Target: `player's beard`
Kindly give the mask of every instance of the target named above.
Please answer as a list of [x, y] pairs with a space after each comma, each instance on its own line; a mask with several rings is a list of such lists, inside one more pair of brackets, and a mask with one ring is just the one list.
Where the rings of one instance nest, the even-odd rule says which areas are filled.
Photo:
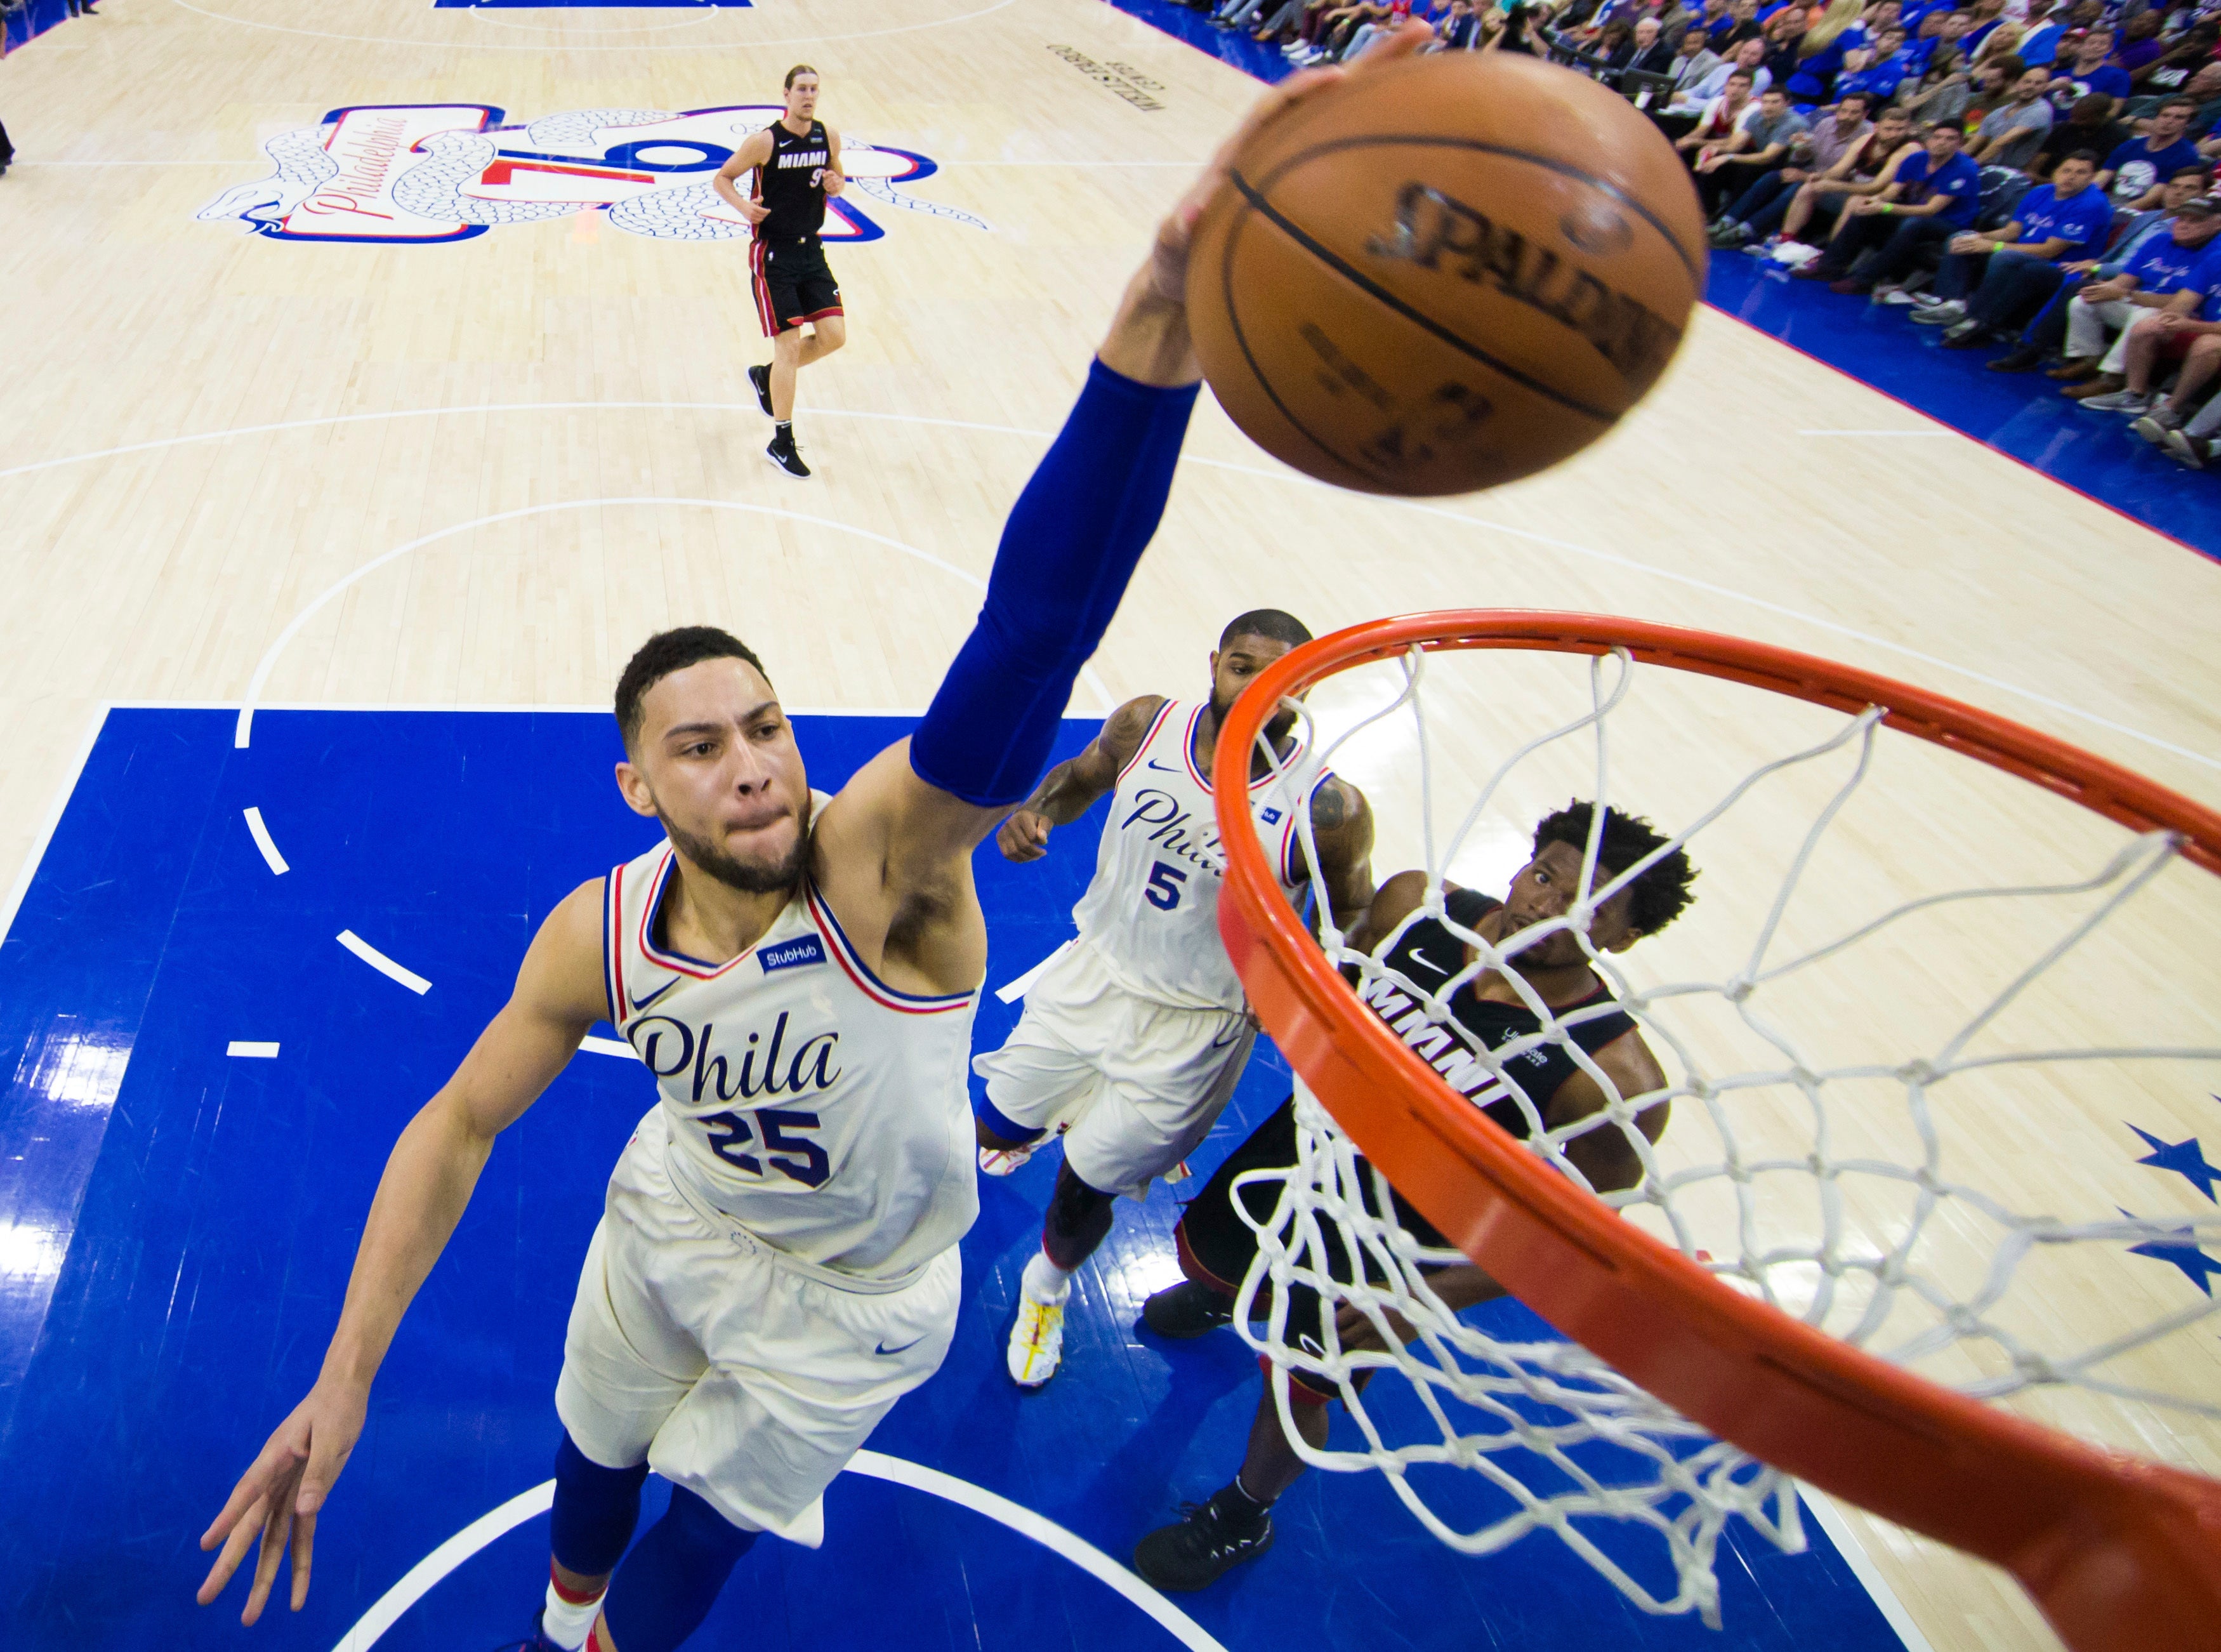
[[807, 829], [798, 831], [791, 850], [775, 863], [742, 861], [716, 842], [687, 831], [659, 810], [658, 817], [674, 846], [695, 866], [720, 882], [742, 893], [762, 894], [791, 890], [798, 885], [806, 867], [810, 840]]
[[[1276, 750], [1292, 728], [1295, 721], [1295, 712], [1284, 709], [1275, 712], [1266, 724], [1262, 732]], [[1214, 688], [1211, 702], [1214, 728], [1223, 729], [1233, 708], [1233, 699], [1222, 699]]]

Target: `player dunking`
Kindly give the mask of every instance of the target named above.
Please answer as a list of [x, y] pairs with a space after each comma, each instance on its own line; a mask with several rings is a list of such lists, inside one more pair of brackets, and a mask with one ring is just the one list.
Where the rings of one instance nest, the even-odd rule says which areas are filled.
[[[496, 1140], [560, 1073], [595, 1020], [614, 1019], [656, 1079], [660, 1097], [619, 1160], [579, 1282], [560, 1377], [550, 1584], [536, 1643], [604, 1652], [671, 1652], [699, 1624], [740, 1556], [765, 1530], [814, 1542], [820, 1495], [892, 1405], [939, 1366], [954, 1330], [958, 1242], [977, 1211], [961, 1064], [987, 947], [970, 853], [1036, 782], [1079, 670], [1096, 648], [1163, 510], [1199, 379], [1183, 302], [1191, 229], [1239, 145], [1262, 122], [1331, 77], [1294, 77], [1264, 97], [1165, 224], [1124, 295], [1069, 418], [1010, 515], [980, 616], [912, 738], [882, 751], [834, 798], [812, 794], [791, 729], [754, 655], [725, 635], [701, 627], [654, 638], [625, 669], [616, 702], [627, 756], [616, 773], [626, 804], [662, 823], [668, 843], [572, 892], [539, 929], [508, 1003], [397, 1141], [380, 1181], [320, 1377], [243, 1475], [202, 1541], [221, 1550], [199, 1592], [211, 1602], [260, 1542], [243, 1623], [259, 1618], [291, 1542], [292, 1605], [305, 1601], [317, 1514], [363, 1432], [371, 1386], [407, 1307], [452, 1235]], [[674, 1484], [669, 1511], [634, 1546], [641, 1482], [651, 1466]]]
[[[1261, 670], [1311, 635], [1293, 616], [1269, 608], [1242, 614], [1227, 625], [1212, 655], [1211, 698], [1186, 703], [1149, 695], [1119, 706], [1084, 753], [1055, 768], [1001, 828], [997, 845], [1014, 862], [1040, 859], [1052, 829], [1079, 818], [1105, 792], [1116, 792], [1098, 844], [1097, 873], [1073, 914], [1079, 933], [1029, 989], [1023, 1018], [1002, 1048], [974, 1060], [987, 1092], [976, 1123], [983, 1170], [1006, 1173], [1053, 1128], [1064, 1130], [1064, 1155], [1036, 1252], [1025, 1267], [1006, 1357], [1012, 1379], [1026, 1388], [1045, 1384], [1060, 1365], [1064, 1307], [1073, 1275], [1110, 1233], [1117, 1194], [1143, 1195], [1203, 1140], [1232, 1095], [1249, 1055], [1256, 1028], [1216, 925], [1222, 874], [1211, 773], [1218, 729], [1236, 699]], [[1247, 773], [1251, 814], [1278, 853], [1283, 892], [1298, 901], [1309, 879], [1284, 775], [1310, 815], [1327, 900], [1341, 922], [1353, 922], [1371, 899], [1372, 816], [1361, 792], [1311, 764], [1292, 710], [1282, 710], [1266, 727], [1275, 759], [1254, 752]]]
[[[847, 337], [840, 290], [823, 254], [820, 235], [827, 197], [839, 195], [845, 185], [838, 133], [815, 116], [820, 79], [813, 67], [798, 64], [785, 76], [785, 110], [779, 120], [748, 137], [712, 180], [716, 192], [754, 226], [750, 252], [753, 291], [764, 334], [773, 341], [773, 361], [748, 369], [763, 410], [775, 421], [774, 438], [765, 451], [771, 462], [789, 477], [806, 480], [812, 473], [800, 456], [791, 424], [797, 373], [841, 347]], [[735, 185], [742, 172], [753, 172], [752, 197], [744, 199]], [[806, 339], [801, 329], [806, 322], [816, 330]]]
[[[1186, 1282], [1155, 1293], [1144, 1305], [1144, 1321], [1161, 1336], [1186, 1339], [1229, 1323], [1238, 1288], [1259, 1246], [1236, 1202], [1269, 1224], [1279, 1184], [1269, 1176], [1237, 1191], [1240, 1176], [1293, 1167], [1298, 1157], [1292, 1097], [1227, 1158], [1184, 1215], [1174, 1236]], [[1261, 1397], [1240, 1471], [1205, 1502], [1184, 1505], [1182, 1520], [1148, 1534], [1136, 1548], [1134, 1570], [1161, 1590], [1198, 1590], [1272, 1545], [1271, 1505], [1304, 1472], [1269, 1385]], [[1518, 1137], [1529, 1133], [1524, 1112], [1505, 1083], [1471, 1054], [1535, 1035], [1542, 1024], [1503, 972], [1485, 970], [1449, 996], [1454, 1038], [1388, 978], [1367, 982], [1364, 1001], [1490, 1117]], [[1512, 953], [1507, 965], [1557, 1017], [1574, 1017], [1565, 1033], [1627, 1098], [1661, 1090], [1665, 1077], [1631, 1017], [1616, 1005], [1571, 931], [1561, 929]], [[1594, 805], [1577, 801], [1537, 823], [1531, 860], [1514, 879], [1504, 901], [1448, 885], [1445, 909], [1454, 922], [1502, 947], [1522, 930], [1567, 912], [1579, 886]], [[1476, 953], [1442, 922], [1423, 917], [1395, 936], [1426, 895], [1426, 874], [1411, 870], [1389, 878], [1348, 939], [1353, 948], [1371, 953], [1394, 937], [1382, 958], [1399, 976], [1439, 997]], [[1587, 938], [1598, 952], [1618, 952], [1667, 925], [1688, 904], [1693, 870], [1678, 848], [1595, 909]], [[1603, 1088], [1558, 1042], [1541, 1042], [1514, 1059], [1516, 1082], [1549, 1129], [1598, 1112], [1609, 1102]], [[1632, 1187], [1642, 1173], [1638, 1157], [1619, 1129], [1606, 1124], [1567, 1139], [1563, 1152], [1598, 1192]], [[1595, 880], [1602, 884], [1645, 859], [1667, 842], [1642, 819], [1606, 809]], [[1503, 1295], [1501, 1286], [1469, 1262], [1432, 1273], [1429, 1286], [1446, 1306], [1456, 1311]], [[1283, 1341], [1323, 1354], [1323, 1301], [1316, 1289], [1291, 1290]], [[1314, 1449], [1324, 1445], [1332, 1389], [1313, 1390], [1292, 1370], [1289, 1409], [1298, 1429]], [[1370, 1319], [1348, 1308], [1336, 1316], [1344, 1352], [1381, 1346]], [[1452, 1248], [1416, 1209], [1395, 1194], [1395, 1220], [1424, 1247]], [[1335, 1223], [1318, 1223], [1335, 1278], [1354, 1281]], [[1634, 1122], [1652, 1142], [1665, 1129], [1668, 1108], [1661, 1103], [1638, 1112]], [[1361, 1157], [1357, 1179], [1373, 1212], [1373, 1180]]]

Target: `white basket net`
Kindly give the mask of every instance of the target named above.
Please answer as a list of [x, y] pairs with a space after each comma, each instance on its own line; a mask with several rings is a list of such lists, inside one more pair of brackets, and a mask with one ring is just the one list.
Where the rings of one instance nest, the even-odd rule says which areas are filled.
[[[2221, 1311], [2203, 1275], [2221, 1269], [2221, 1220], [2187, 1151], [2221, 1072], [2221, 1023], [2199, 994], [2221, 958], [2221, 881], [2182, 860], [2168, 834], [2133, 835], [2025, 783], [1883, 728], [1877, 710], [1849, 717], [1782, 697], [1612, 656], [1417, 650], [1325, 679], [1298, 709], [1323, 762], [1367, 792], [1382, 829], [1376, 872], [1424, 867], [1426, 898], [1368, 957], [1345, 944], [1358, 914], [1330, 913], [1321, 926], [1327, 955], [1362, 982], [1387, 979], [1506, 1086], [1527, 1126], [1526, 1148], [1585, 1188], [1566, 1145], [1587, 1130], [1619, 1131], [1642, 1162], [1641, 1182], [1602, 1198], [1736, 1290], [1927, 1378], [2102, 1443], [2221, 1474], [2221, 1368], [2212, 1336], [2183, 1334]], [[1502, 1317], [1445, 1309], [1428, 1275], [1465, 1257], [1423, 1247], [1396, 1221], [1386, 1183], [1298, 1080], [1297, 1163], [1238, 1182], [1261, 1241], [1235, 1318], [1269, 1363], [1289, 1439], [1313, 1467], [1386, 1473], [1400, 1499], [1445, 1544], [1482, 1555], [1547, 1529], [1646, 1611], [1719, 1614], [1716, 1546], [1733, 1515], [1785, 1550], [1803, 1547], [1793, 1485], [1545, 1329], [1501, 1337]], [[1634, 866], [1598, 874], [1593, 830], [1573, 910], [1513, 936], [1512, 953], [1568, 928], [1668, 1073], [1664, 1090], [1625, 1097], [1573, 1038], [1560, 1022], [1491, 942], [1444, 910], [1445, 879], [1498, 896], [1530, 854], [1526, 834], [1572, 792], [1653, 820], [1668, 843]], [[1599, 953], [1586, 939], [1592, 910], [1680, 847], [1701, 870], [1689, 912], [1625, 954]], [[1552, 1130], [1520, 1080], [1522, 1054], [1555, 1042], [1611, 1098], [1605, 1110]], [[1459, 986], [1501, 968], [1542, 1028], [1492, 1050], [1448, 1014]], [[1477, 955], [1436, 993], [1379, 962], [1413, 923], [1442, 922]], [[1359, 1442], [1312, 1449], [1289, 1417], [1288, 1374], [1341, 1394]], [[1287, 1338], [1289, 1286], [1310, 1286], [1326, 1301], [1323, 1351]], [[1661, 1101], [1674, 1111], [1655, 1146], [1633, 1120]], [[1311, 765], [1273, 783], [1287, 807], [1307, 792]], [[1306, 810], [1297, 810], [1315, 888], [1322, 886]]]

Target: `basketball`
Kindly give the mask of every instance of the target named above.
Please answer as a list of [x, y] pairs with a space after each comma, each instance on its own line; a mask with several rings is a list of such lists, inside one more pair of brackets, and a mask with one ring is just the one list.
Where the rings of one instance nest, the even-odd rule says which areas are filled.
[[1705, 278], [1705, 224], [1690, 180], [1665, 136], [1626, 100], [1586, 78], [1530, 57], [1454, 51], [1403, 61], [1307, 97], [1255, 133], [1197, 223], [1186, 285], [1194, 343], [1212, 390], [1229, 416], [1260, 447], [1314, 478], [1356, 490], [1412, 497], [1461, 493], [1515, 480], [1566, 459], [1603, 435], [1656, 383], [1678, 346]]

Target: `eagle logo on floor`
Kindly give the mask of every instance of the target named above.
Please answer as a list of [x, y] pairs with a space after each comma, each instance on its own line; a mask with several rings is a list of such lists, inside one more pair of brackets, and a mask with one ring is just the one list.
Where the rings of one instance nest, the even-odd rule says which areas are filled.
[[[714, 192], [710, 181], [746, 136], [779, 118], [780, 104], [750, 104], [691, 110], [592, 110], [548, 116], [524, 124], [506, 124], [503, 109], [477, 104], [351, 105], [329, 111], [317, 126], [276, 133], [261, 146], [277, 170], [271, 177], [227, 190], [195, 215], [201, 222], [237, 222], [256, 235], [279, 240], [398, 244], [462, 241], [498, 225], [603, 213], [612, 226], [653, 239], [704, 241], [747, 240], [751, 228]], [[918, 153], [843, 137], [841, 158], [853, 190], [885, 204], [988, 230], [982, 219], [898, 190], [934, 175], [937, 165]], [[847, 195], [828, 203], [823, 240], [851, 243], [879, 240], [885, 232]]]

